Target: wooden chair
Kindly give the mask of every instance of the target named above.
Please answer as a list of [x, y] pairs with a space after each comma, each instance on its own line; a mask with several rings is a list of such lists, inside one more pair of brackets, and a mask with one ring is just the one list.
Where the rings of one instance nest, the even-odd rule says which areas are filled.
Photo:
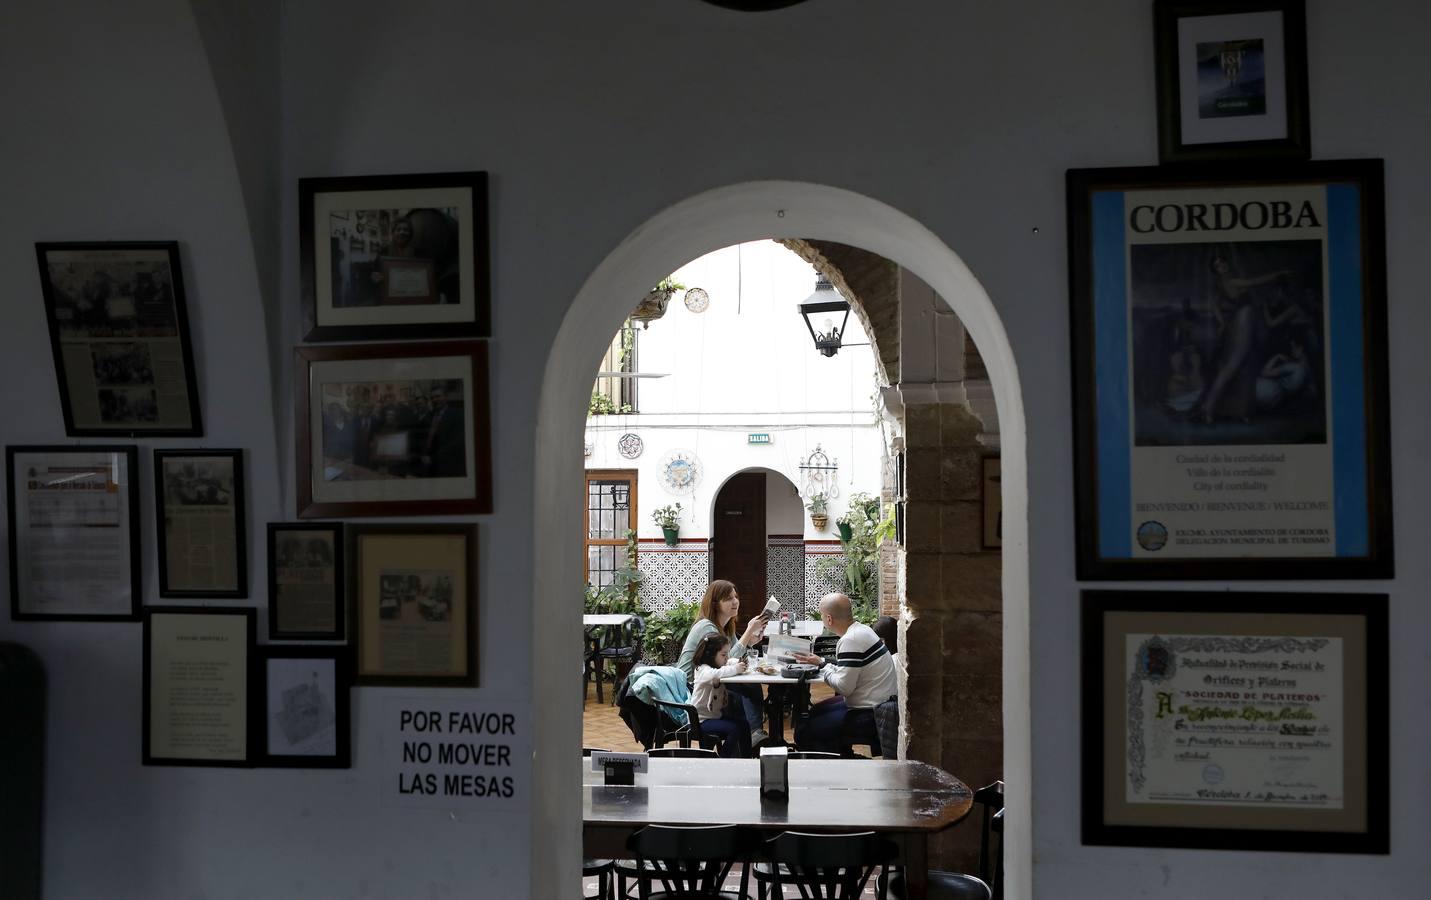
[[722, 891], [722, 887], [735, 862], [748, 860], [758, 848], [758, 839], [734, 825], [702, 826], [671, 826], [649, 825], [632, 835], [627, 846], [636, 858], [634, 874], [640, 900], [748, 900], [748, 866], [742, 867], [739, 892]]
[[[714, 751], [721, 746], [723, 739], [720, 735], [705, 733], [701, 727], [698, 711], [693, 705], [659, 700], [653, 698], [652, 702], [656, 705], [660, 713], [657, 718], [658, 722], [654, 747], [661, 748], [672, 738], [677, 740], [681, 748], [690, 748], [693, 743], [697, 747]], [[687, 724], [673, 728], [669, 726], [676, 720], [672, 713], [677, 711], [683, 712]]]
[[[975, 791], [973, 802], [982, 807], [982, 822], [978, 876], [963, 873], [932, 871], [928, 873], [928, 900], [1000, 900], [1002, 893], [1003, 854], [1002, 849], [1004, 783], [997, 781]], [[902, 873], [889, 875], [886, 885], [881, 885], [882, 894], [890, 900], [907, 900]], [[994, 854], [990, 854], [991, 834], [998, 834], [998, 845]]]
[[864, 887], [875, 870], [887, 865], [898, 853], [895, 843], [872, 832], [849, 834], [811, 834], [796, 832], [785, 832], [765, 843], [764, 862], [753, 867], [761, 900], [769, 896], [777, 900], [784, 900], [786, 887], [794, 888], [802, 900], [859, 900]]

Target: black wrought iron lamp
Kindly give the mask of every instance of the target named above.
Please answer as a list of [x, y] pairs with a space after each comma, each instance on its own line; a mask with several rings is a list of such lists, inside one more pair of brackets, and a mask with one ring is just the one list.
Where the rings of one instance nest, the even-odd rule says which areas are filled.
[[[827, 357], [833, 357], [842, 346], [842, 339], [845, 332], [850, 310], [849, 302], [840, 297], [826, 277], [821, 273], [817, 278], [815, 291], [799, 305], [799, 310], [806, 323], [818, 352]], [[842, 312], [844, 317], [837, 328], [830, 314]], [[813, 317], [824, 316], [820, 331], [816, 331]]]

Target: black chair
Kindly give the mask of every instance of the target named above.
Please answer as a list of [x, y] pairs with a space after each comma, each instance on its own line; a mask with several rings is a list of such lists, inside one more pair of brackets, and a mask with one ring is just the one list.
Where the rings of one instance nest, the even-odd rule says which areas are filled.
[[786, 887], [795, 888], [801, 900], [858, 900], [872, 873], [894, 859], [898, 851], [894, 843], [871, 832], [832, 835], [785, 832], [767, 842], [764, 854], [766, 861], [754, 867], [760, 898], [765, 900], [768, 889], [773, 900], [784, 900]]
[[838, 759], [842, 758], [840, 754], [836, 753], [820, 751], [789, 751], [787, 755], [789, 759]]
[[[654, 747], [662, 749], [669, 740], [676, 739], [681, 748], [690, 748], [694, 742], [695, 747], [713, 751], [721, 747], [723, 736], [705, 733], [701, 727], [698, 711], [693, 705], [664, 701], [653, 698], [652, 702], [656, 705], [659, 711]], [[686, 724], [672, 727], [677, 718], [672, 714], [678, 711], [684, 713]]]
[[735, 862], [748, 860], [758, 848], [758, 838], [733, 825], [701, 826], [671, 826], [649, 825], [632, 835], [626, 845], [636, 858], [634, 873], [640, 900], [748, 900], [748, 866], [742, 867], [739, 892], [722, 891], [722, 887]]
[[836, 654], [839, 637], [835, 635], [824, 635], [816, 637], [812, 640], [811, 653], [832, 662]]
[[[598, 646], [588, 664], [589, 670], [595, 679], [598, 702], [604, 702], [602, 684], [606, 678], [605, 668], [608, 661], [615, 664], [616, 672], [610, 679], [613, 686], [620, 683], [641, 658], [644, 639], [645, 621], [639, 616], [634, 616], [622, 625], [615, 642]], [[613, 703], [615, 703], [615, 690], [613, 689]]]
[[[997, 781], [974, 792], [973, 802], [983, 808], [978, 876], [955, 872], [933, 871], [928, 872], [928, 900], [1000, 900], [1002, 893], [1003, 854], [1002, 849], [1004, 783]], [[902, 874], [893, 874], [888, 879], [887, 900], [907, 900]], [[998, 834], [998, 846], [991, 858], [990, 848], [992, 834]]]
[[[612, 883], [616, 861], [609, 859], [588, 859], [583, 860], [583, 877], [598, 877], [598, 893], [594, 895], [583, 894], [584, 900], [612, 900]], [[594, 753], [611, 752], [605, 748], [583, 747], [582, 754], [583, 758], [588, 758]]]
[[648, 756], [654, 758], [719, 758], [716, 750], [691, 747], [659, 747], [647, 751]]

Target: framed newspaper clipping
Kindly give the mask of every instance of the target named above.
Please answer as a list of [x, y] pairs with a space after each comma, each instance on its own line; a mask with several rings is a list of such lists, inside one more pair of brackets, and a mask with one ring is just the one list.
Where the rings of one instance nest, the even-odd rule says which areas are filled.
[[252, 716], [259, 691], [255, 659], [256, 611], [250, 608], [149, 607], [144, 610], [143, 653], [142, 764], [247, 767], [252, 766], [260, 747]]
[[300, 255], [305, 341], [487, 336], [490, 331], [490, 281], [488, 253], [487, 174], [483, 172], [300, 179]]
[[1383, 228], [1382, 165], [1378, 159], [1216, 167], [1073, 170], [1068, 173], [1078, 577], [1082, 579], [1170, 579], [1387, 578], [1393, 575]]
[[69, 436], [199, 436], [203, 433], [177, 241], [160, 242], [83, 242], [35, 244], [66, 432]]
[[347, 525], [349, 588], [352, 599], [352, 640], [355, 684], [399, 686], [478, 686], [477, 598], [478, 561], [476, 524]]
[[137, 448], [133, 446], [6, 446], [11, 612], [14, 620], [139, 620], [142, 594]]
[[243, 453], [242, 449], [216, 450], [154, 450], [157, 538], [161, 598], [247, 598], [246, 522], [244, 508]]
[[1389, 686], [1387, 596], [1370, 594], [1089, 591], [1083, 593], [1082, 835], [1084, 844], [1380, 854], [1389, 852]]
[[345, 609], [342, 522], [322, 523], [268, 523], [268, 635], [271, 640], [341, 641], [345, 639]]

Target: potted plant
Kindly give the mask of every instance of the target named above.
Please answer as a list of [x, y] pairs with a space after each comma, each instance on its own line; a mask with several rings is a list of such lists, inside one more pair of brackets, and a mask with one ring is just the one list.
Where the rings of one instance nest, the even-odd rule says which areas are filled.
[[679, 516], [682, 510], [682, 504], [676, 503], [658, 508], [652, 512], [653, 519], [662, 529], [665, 541], [668, 546], [677, 546], [679, 536]]
[[672, 296], [676, 291], [684, 289], [685, 285], [670, 278], [665, 278], [643, 296], [629, 318], [642, 323], [643, 328], [648, 328], [650, 322], [664, 316]]
[[817, 530], [823, 531], [827, 527], [828, 521], [827, 509], [828, 499], [825, 492], [818, 492], [810, 496], [806, 505], [812, 523]]

